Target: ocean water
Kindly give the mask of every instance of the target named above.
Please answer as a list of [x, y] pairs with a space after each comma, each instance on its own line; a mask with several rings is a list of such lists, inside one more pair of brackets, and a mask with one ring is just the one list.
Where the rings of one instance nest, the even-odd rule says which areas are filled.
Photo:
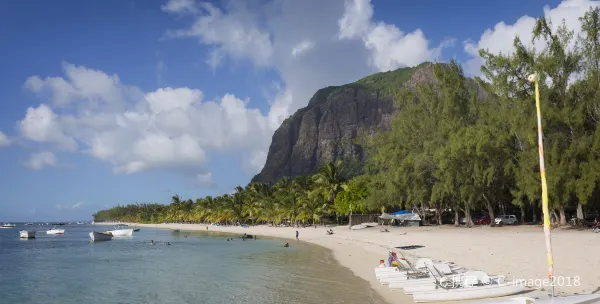
[[[163, 304], [198, 303], [242, 303], [246, 304], [265, 303], [279, 304], [284, 303], [363, 303], [384, 304], [383, 300], [371, 289], [367, 282], [353, 275], [350, 270], [337, 264], [330, 252], [323, 248], [300, 242], [290, 241], [291, 248], [281, 246], [287, 241], [260, 237], [256, 240], [226, 240], [232, 236], [210, 232], [173, 232], [169, 230], [144, 228], [129, 238], [116, 238], [107, 242], [90, 243], [88, 233], [93, 230], [102, 231], [108, 228], [103, 226], [67, 225], [65, 235], [45, 235], [48, 226], [20, 226], [10, 229], [0, 229], [0, 303], [23, 304], [68, 304], [72, 303], [101, 304], [159, 303]], [[19, 240], [18, 231], [24, 228], [38, 230], [35, 240]], [[149, 246], [150, 239], [157, 245]]]

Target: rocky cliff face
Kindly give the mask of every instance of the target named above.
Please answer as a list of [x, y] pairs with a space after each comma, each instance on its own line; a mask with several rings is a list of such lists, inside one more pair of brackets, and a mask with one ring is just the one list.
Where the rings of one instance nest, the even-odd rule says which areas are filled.
[[299, 110], [285, 121], [273, 135], [266, 162], [262, 170], [253, 180], [265, 183], [273, 183], [285, 176], [294, 177], [312, 174], [320, 164], [332, 161], [342, 160], [345, 167], [351, 167], [352, 173], [358, 174], [366, 157], [366, 153], [356, 139], [361, 134], [373, 135], [382, 131], [389, 130], [390, 122], [396, 110], [392, 89], [402, 87], [413, 88], [420, 82], [431, 81], [433, 77], [432, 64], [426, 63], [415, 67], [371, 75], [354, 83], [337, 87], [327, 87], [316, 92], [309, 102], [308, 106]]

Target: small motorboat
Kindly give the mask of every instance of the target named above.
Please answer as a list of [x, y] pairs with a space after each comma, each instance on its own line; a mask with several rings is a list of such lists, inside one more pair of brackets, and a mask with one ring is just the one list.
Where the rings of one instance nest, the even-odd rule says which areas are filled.
[[98, 232], [94, 231], [89, 233], [90, 237], [92, 242], [104, 241], [108, 241], [112, 239], [113, 237], [113, 235], [107, 232]]
[[0, 224], [0, 228], [15, 228], [16, 226], [15, 224], [5, 223], [1, 225]]
[[112, 236], [117, 237], [132, 236], [133, 232], [133, 229], [124, 229], [121, 227], [117, 226], [112, 230], [106, 232], [112, 235]]
[[65, 229], [58, 229], [55, 227], [54, 227], [51, 229], [46, 231], [46, 234], [63, 234], [65, 233]]
[[35, 238], [36, 231], [30, 230], [21, 230], [23, 231], [19, 231], [20, 238], [24, 239], [28, 239]]
[[133, 229], [133, 232], [137, 232], [140, 231], [140, 228], [137, 228]]
[[174, 229], [173, 232], [177, 232], [176, 233], [180, 232], [180, 229]]
[[28, 226], [32, 226], [34, 224], [32, 223], [27, 223], [24, 225]]

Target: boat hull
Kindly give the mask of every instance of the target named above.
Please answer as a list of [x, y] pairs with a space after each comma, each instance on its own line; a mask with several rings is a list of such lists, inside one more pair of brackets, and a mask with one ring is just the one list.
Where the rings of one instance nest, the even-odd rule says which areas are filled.
[[35, 231], [21, 230], [23, 231], [19, 231], [20, 238], [24, 239], [28, 239], [35, 238], [36, 231]]
[[64, 234], [65, 232], [65, 230], [63, 229], [52, 229], [47, 231], [46, 230], [46, 234]]
[[109, 233], [113, 235], [115, 237], [119, 237], [132, 236], [133, 232], [133, 229], [119, 229], [115, 230], [111, 230], [106, 232]]
[[534, 298], [526, 297], [518, 297], [507, 299], [501, 300], [481, 301], [473, 302], [470, 304], [534, 304], [585, 304], [600, 303], [600, 294], [587, 294], [585, 295], [562, 296], [556, 297], [539, 297]]
[[113, 235], [108, 233], [103, 233], [97, 232], [93, 231], [95, 232], [90, 232], [89, 235], [91, 239], [92, 242], [107, 241], [111, 240], [113, 237]]
[[413, 293], [413, 300], [418, 303], [449, 301], [460, 301], [490, 298], [506, 296], [516, 294], [521, 292], [526, 288], [521, 285], [488, 285], [488, 286], [460, 288], [447, 290], [445, 289], [441, 290], [417, 292]]

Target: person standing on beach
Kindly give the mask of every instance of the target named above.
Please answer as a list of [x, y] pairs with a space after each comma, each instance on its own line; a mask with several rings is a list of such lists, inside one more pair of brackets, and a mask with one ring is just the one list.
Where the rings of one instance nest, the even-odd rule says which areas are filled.
[[296, 230], [296, 238], [298, 241], [299, 237], [299, 232], [300, 231]]

